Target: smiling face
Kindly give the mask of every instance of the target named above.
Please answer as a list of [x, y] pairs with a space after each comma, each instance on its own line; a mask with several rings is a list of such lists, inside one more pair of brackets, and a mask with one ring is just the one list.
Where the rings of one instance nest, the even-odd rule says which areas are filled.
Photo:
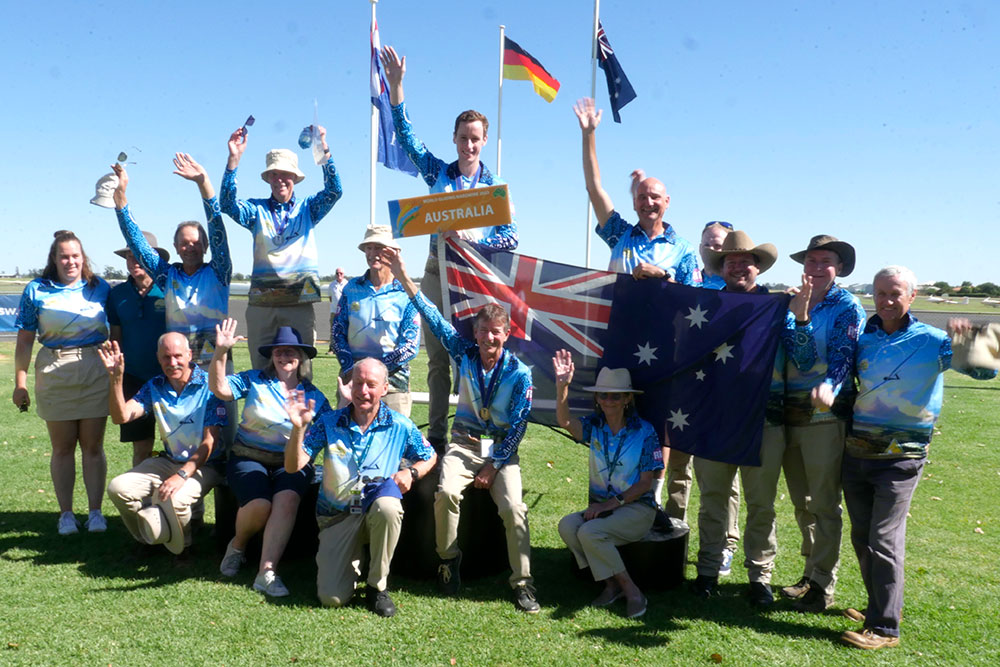
[[756, 258], [752, 253], [742, 252], [738, 253], [730, 253], [724, 257], [721, 277], [725, 280], [727, 290], [735, 292], [749, 292], [756, 288], [756, 281], [759, 271]]
[[198, 226], [194, 225], [185, 225], [178, 228], [175, 233], [174, 242], [174, 246], [182, 263], [186, 267], [198, 267], [203, 263], [206, 250], [205, 245]]
[[825, 295], [833, 284], [835, 279], [843, 269], [843, 264], [838, 254], [833, 251], [816, 249], [807, 252], [803, 260], [804, 274], [813, 279], [813, 295]]
[[509, 336], [509, 327], [503, 320], [496, 319], [488, 321], [476, 320], [474, 331], [475, 338], [479, 348], [481, 357], [484, 361], [488, 359], [498, 359]]
[[185, 382], [190, 378], [192, 354], [186, 337], [179, 333], [173, 332], [161, 337], [157, 351], [157, 359], [164, 374], [169, 380]]
[[278, 170], [272, 170], [267, 172], [267, 181], [271, 187], [272, 195], [274, 199], [281, 203], [287, 203], [292, 198], [296, 175], [290, 172]]
[[909, 284], [899, 275], [881, 277], [875, 280], [873, 288], [876, 312], [882, 320], [883, 328], [888, 332], [896, 331], [901, 324], [916, 296], [916, 291], [911, 289]]
[[625, 392], [597, 392], [595, 395], [595, 400], [606, 420], [610, 422], [617, 422], [624, 417], [625, 410], [632, 401], [632, 394]]
[[[382, 254], [387, 246], [376, 243], [363, 243], [362, 248], [368, 265], [373, 271], [378, 272], [384, 269], [389, 269], [389, 265], [383, 261]], [[343, 277], [342, 271], [337, 276], [338, 280]]]
[[352, 404], [354, 408], [356, 418], [365, 415], [371, 416], [378, 411], [381, 399], [385, 396], [388, 391], [387, 375], [385, 366], [373, 359], [367, 358], [356, 364], [352, 372]]
[[480, 153], [487, 140], [487, 135], [480, 120], [468, 122], [460, 122], [453, 136], [453, 140], [456, 146], [460, 169], [464, 167], [473, 169], [477, 168], [480, 160]]
[[68, 285], [73, 283], [81, 278], [83, 266], [83, 254], [80, 242], [73, 240], [58, 243], [56, 250], [56, 267], [59, 280], [62, 284]]
[[290, 346], [278, 346], [272, 350], [271, 356], [274, 366], [279, 378], [283, 380], [297, 374], [300, 365], [302, 361], [302, 353], [299, 348]]
[[638, 185], [633, 202], [634, 209], [638, 215], [640, 226], [647, 231], [661, 222], [669, 205], [670, 198], [667, 194], [663, 183], [654, 178], [647, 178]]

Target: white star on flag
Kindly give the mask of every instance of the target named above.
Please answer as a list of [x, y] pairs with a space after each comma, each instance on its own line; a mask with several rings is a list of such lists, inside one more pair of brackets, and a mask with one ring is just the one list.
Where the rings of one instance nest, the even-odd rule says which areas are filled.
[[708, 321], [705, 315], [709, 312], [706, 310], [702, 310], [700, 304], [693, 308], [689, 308], [689, 314], [684, 318], [690, 320], [690, 326], [696, 326], [700, 329], [702, 324], [706, 323]]
[[645, 363], [648, 365], [652, 365], [653, 360], [657, 359], [655, 353], [658, 348], [650, 346], [649, 341], [644, 345], [637, 346], [637, 352], [633, 355], [639, 357], [639, 364]]
[[687, 415], [683, 413], [680, 409], [671, 411], [671, 416], [667, 420], [673, 424], [673, 428], [683, 431], [685, 426], [688, 426]]
[[702, 370], [698, 370], [695, 375], [695, 376], [698, 381], [702, 381], [705, 379], [706, 375], [704, 371]]
[[716, 360], [725, 363], [727, 359], [735, 357], [731, 352], [735, 346], [724, 343], [713, 351], [716, 356]]

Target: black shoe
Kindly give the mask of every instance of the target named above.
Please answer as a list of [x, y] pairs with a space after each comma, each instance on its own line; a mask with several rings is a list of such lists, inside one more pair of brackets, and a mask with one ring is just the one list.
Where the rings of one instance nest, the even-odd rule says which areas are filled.
[[751, 606], [763, 608], [771, 606], [774, 601], [774, 596], [771, 588], [769, 584], [761, 582], [750, 582], [748, 590], [748, 595]]
[[809, 590], [810, 584], [810, 580], [804, 575], [799, 581], [792, 585], [784, 587], [780, 589], [781, 594], [786, 598], [793, 599], [801, 598]]
[[442, 594], [450, 596], [456, 595], [459, 591], [461, 587], [460, 569], [461, 559], [461, 553], [454, 559], [442, 560], [438, 569], [438, 587]]
[[833, 594], [826, 594], [822, 587], [809, 579], [809, 590], [800, 598], [794, 601], [792, 605], [796, 611], [807, 613], [822, 613], [833, 604]]
[[392, 599], [386, 591], [379, 591], [371, 587], [367, 588], [367, 603], [368, 609], [379, 616], [388, 618], [394, 616], [396, 612], [396, 607]]
[[519, 610], [529, 614], [534, 614], [540, 612], [540, 606], [536, 600], [534, 588], [528, 584], [520, 584], [514, 590], [514, 604]]
[[707, 599], [716, 593], [718, 578], [713, 576], [703, 575], [699, 575], [689, 584], [689, 590], [697, 597]]

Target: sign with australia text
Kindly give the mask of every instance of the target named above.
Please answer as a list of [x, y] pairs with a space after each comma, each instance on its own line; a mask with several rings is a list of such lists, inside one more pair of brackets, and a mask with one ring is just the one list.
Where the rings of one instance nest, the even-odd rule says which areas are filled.
[[391, 228], [394, 238], [421, 236], [451, 230], [458, 230], [503, 225], [511, 223], [511, 215], [507, 184], [441, 193], [390, 201], [388, 202]]

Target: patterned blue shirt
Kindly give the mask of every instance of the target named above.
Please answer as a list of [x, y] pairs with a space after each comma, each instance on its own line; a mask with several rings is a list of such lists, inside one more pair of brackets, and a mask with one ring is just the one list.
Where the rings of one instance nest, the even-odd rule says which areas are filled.
[[376, 290], [366, 274], [353, 279], [344, 286], [332, 330], [333, 341], [341, 367], [342, 374], [351, 370], [356, 362], [369, 357], [380, 359], [388, 367], [390, 384], [396, 389], [403, 392], [409, 391], [409, 362], [418, 354], [420, 339], [420, 322], [416, 310], [399, 281], [395, 280]]
[[[225, 426], [227, 422], [225, 405], [212, 394], [208, 386], [208, 376], [201, 368], [194, 367], [189, 381], [178, 394], [165, 376], [161, 374], [145, 383], [132, 399], [141, 404], [146, 414], [154, 414], [158, 427], [159, 435], [169, 458], [176, 463], [184, 463], [195, 453], [202, 443], [204, 429], [213, 426]], [[221, 459], [225, 449], [217, 440], [209, 460]]]
[[402, 459], [412, 462], [429, 460], [434, 454], [433, 449], [424, 441], [418, 428], [409, 419], [381, 403], [378, 414], [364, 434], [351, 417], [351, 406], [317, 415], [303, 442], [303, 450], [313, 459], [320, 450], [324, 451], [322, 484], [316, 507], [317, 516], [331, 516], [345, 511], [350, 504], [352, 488], [363, 478], [388, 478], [400, 469]]
[[[475, 341], [463, 338], [424, 295], [418, 292], [413, 301], [428, 327], [459, 365], [459, 400], [452, 429], [452, 440], [472, 446], [478, 445], [481, 435], [494, 439], [493, 463], [498, 470], [516, 452], [525, 432], [531, 407], [532, 381], [530, 370], [513, 353], [506, 351], [503, 364], [498, 363], [489, 373], [482, 370], [478, 345]], [[483, 385], [488, 388], [492, 373], [501, 372], [490, 406], [490, 420], [483, 420], [479, 414], [483, 404], [478, 377], [483, 377]]]
[[[943, 397], [943, 372], [951, 367], [952, 352], [951, 341], [946, 332], [920, 322], [911, 313], [905, 325], [891, 334], [886, 334], [878, 314], [871, 317], [858, 341], [855, 366], [859, 388], [854, 406], [852, 430], [847, 439], [846, 451], [858, 458], [923, 458], [926, 454], [941, 409]], [[996, 376], [996, 371], [981, 371], [970, 374], [977, 379], [988, 379]]]
[[664, 223], [664, 232], [650, 240], [641, 226], [627, 223], [617, 211], [613, 211], [604, 225], [596, 228], [597, 235], [611, 248], [611, 258], [608, 270], [619, 273], [630, 273], [642, 262], [650, 263], [668, 272], [676, 282], [687, 285], [696, 286], [700, 277], [696, 250], [692, 244], [678, 236], [670, 224]]
[[[797, 328], [796, 345], [816, 345], [816, 361], [808, 370], [791, 365], [786, 366], [787, 374], [785, 417], [788, 425], [796, 426], [833, 421], [846, 418], [844, 403], [849, 396], [839, 397], [843, 383], [851, 377], [858, 338], [865, 320], [865, 313], [858, 299], [839, 286], [833, 284], [823, 300], [814, 306], [810, 313], [810, 324]], [[813, 388], [822, 383], [829, 384], [839, 399], [831, 410], [813, 408], [810, 395]]]
[[107, 341], [109, 332], [105, 309], [110, 290], [109, 284], [97, 277], [95, 286], [91, 286], [81, 279], [69, 286], [42, 278], [36, 278], [27, 284], [23, 292], [15, 325], [18, 330], [35, 331], [40, 345], [51, 348], [74, 347], [94, 345]]
[[[392, 107], [393, 120], [398, 141], [417, 168], [432, 194], [467, 189], [479, 186], [501, 185], [506, 182], [499, 177], [493, 175], [481, 161], [478, 180], [465, 177], [459, 170], [457, 161], [450, 164], [438, 159], [427, 149], [426, 145], [415, 136], [404, 103]], [[500, 250], [516, 250], [518, 243], [517, 227], [512, 203], [511, 205], [512, 220], [510, 224], [486, 228], [467, 229], [460, 232], [464, 239], [483, 247]], [[437, 234], [430, 235], [430, 257], [437, 257]]]
[[[663, 470], [662, 451], [654, 428], [634, 412], [629, 416], [624, 427], [614, 435], [602, 414], [596, 412], [580, 418], [583, 433], [581, 441], [589, 447], [589, 499], [591, 503], [603, 502], [623, 493], [638, 482], [642, 472]], [[654, 492], [651, 488], [636, 501], [655, 508]]]
[[701, 282], [700, 286], [707, 289], [722, 290], [726, 285], [725, 281], [721, 276], [713, 274], [708, 274], [703, 271], [700, 271], [701, 278]]
[[253, 265], [248, 304], [264, 306], [286, 306], [320, 301], [322, 297], [318, 269], [318, 257], [314, 228], [342, 196], [342, 187], [332, 157], [323, 165], [324, 189], [300, 202], [294, 197], [285, 204], [272, 198], [243, 200], [237, 198], [237, 183], [236, 170], [226, 170], [221, 187], [221, 210], [253, 234]]
[[[250, 370], [227, 376], [229, 387], [235, 400], [246, 398], [237, 433], [237, 439], [246, 446], [272, 452], [284, 452], [292, 427], [285, 408], [286, 397], [282, 392], [280, 380], [268, 377], [263, 370]], [[331, 409], [324, 394], [310, 382], [301, 382], [296, 389], [305, 392], [305, 401], [315, 400], [317, 418], [324, 412]]]
[[228, 239], [217, 199], [213, 197], [203, 201], [212, 260], [190, 275], [185, 272], [181, 263], [171, 264], [160, 256], [148, 243], [135, 222], [128, 206], [116, 210], [120, 228], [128, 246], [139, 263], [163, 291], [166, 303], [167, 331], [183, 333], [188, 339], [195, 361], [201, 365], [210, 361], [214, 353], [215, 326], [227, 317], [232, 266], [229, 252]]

